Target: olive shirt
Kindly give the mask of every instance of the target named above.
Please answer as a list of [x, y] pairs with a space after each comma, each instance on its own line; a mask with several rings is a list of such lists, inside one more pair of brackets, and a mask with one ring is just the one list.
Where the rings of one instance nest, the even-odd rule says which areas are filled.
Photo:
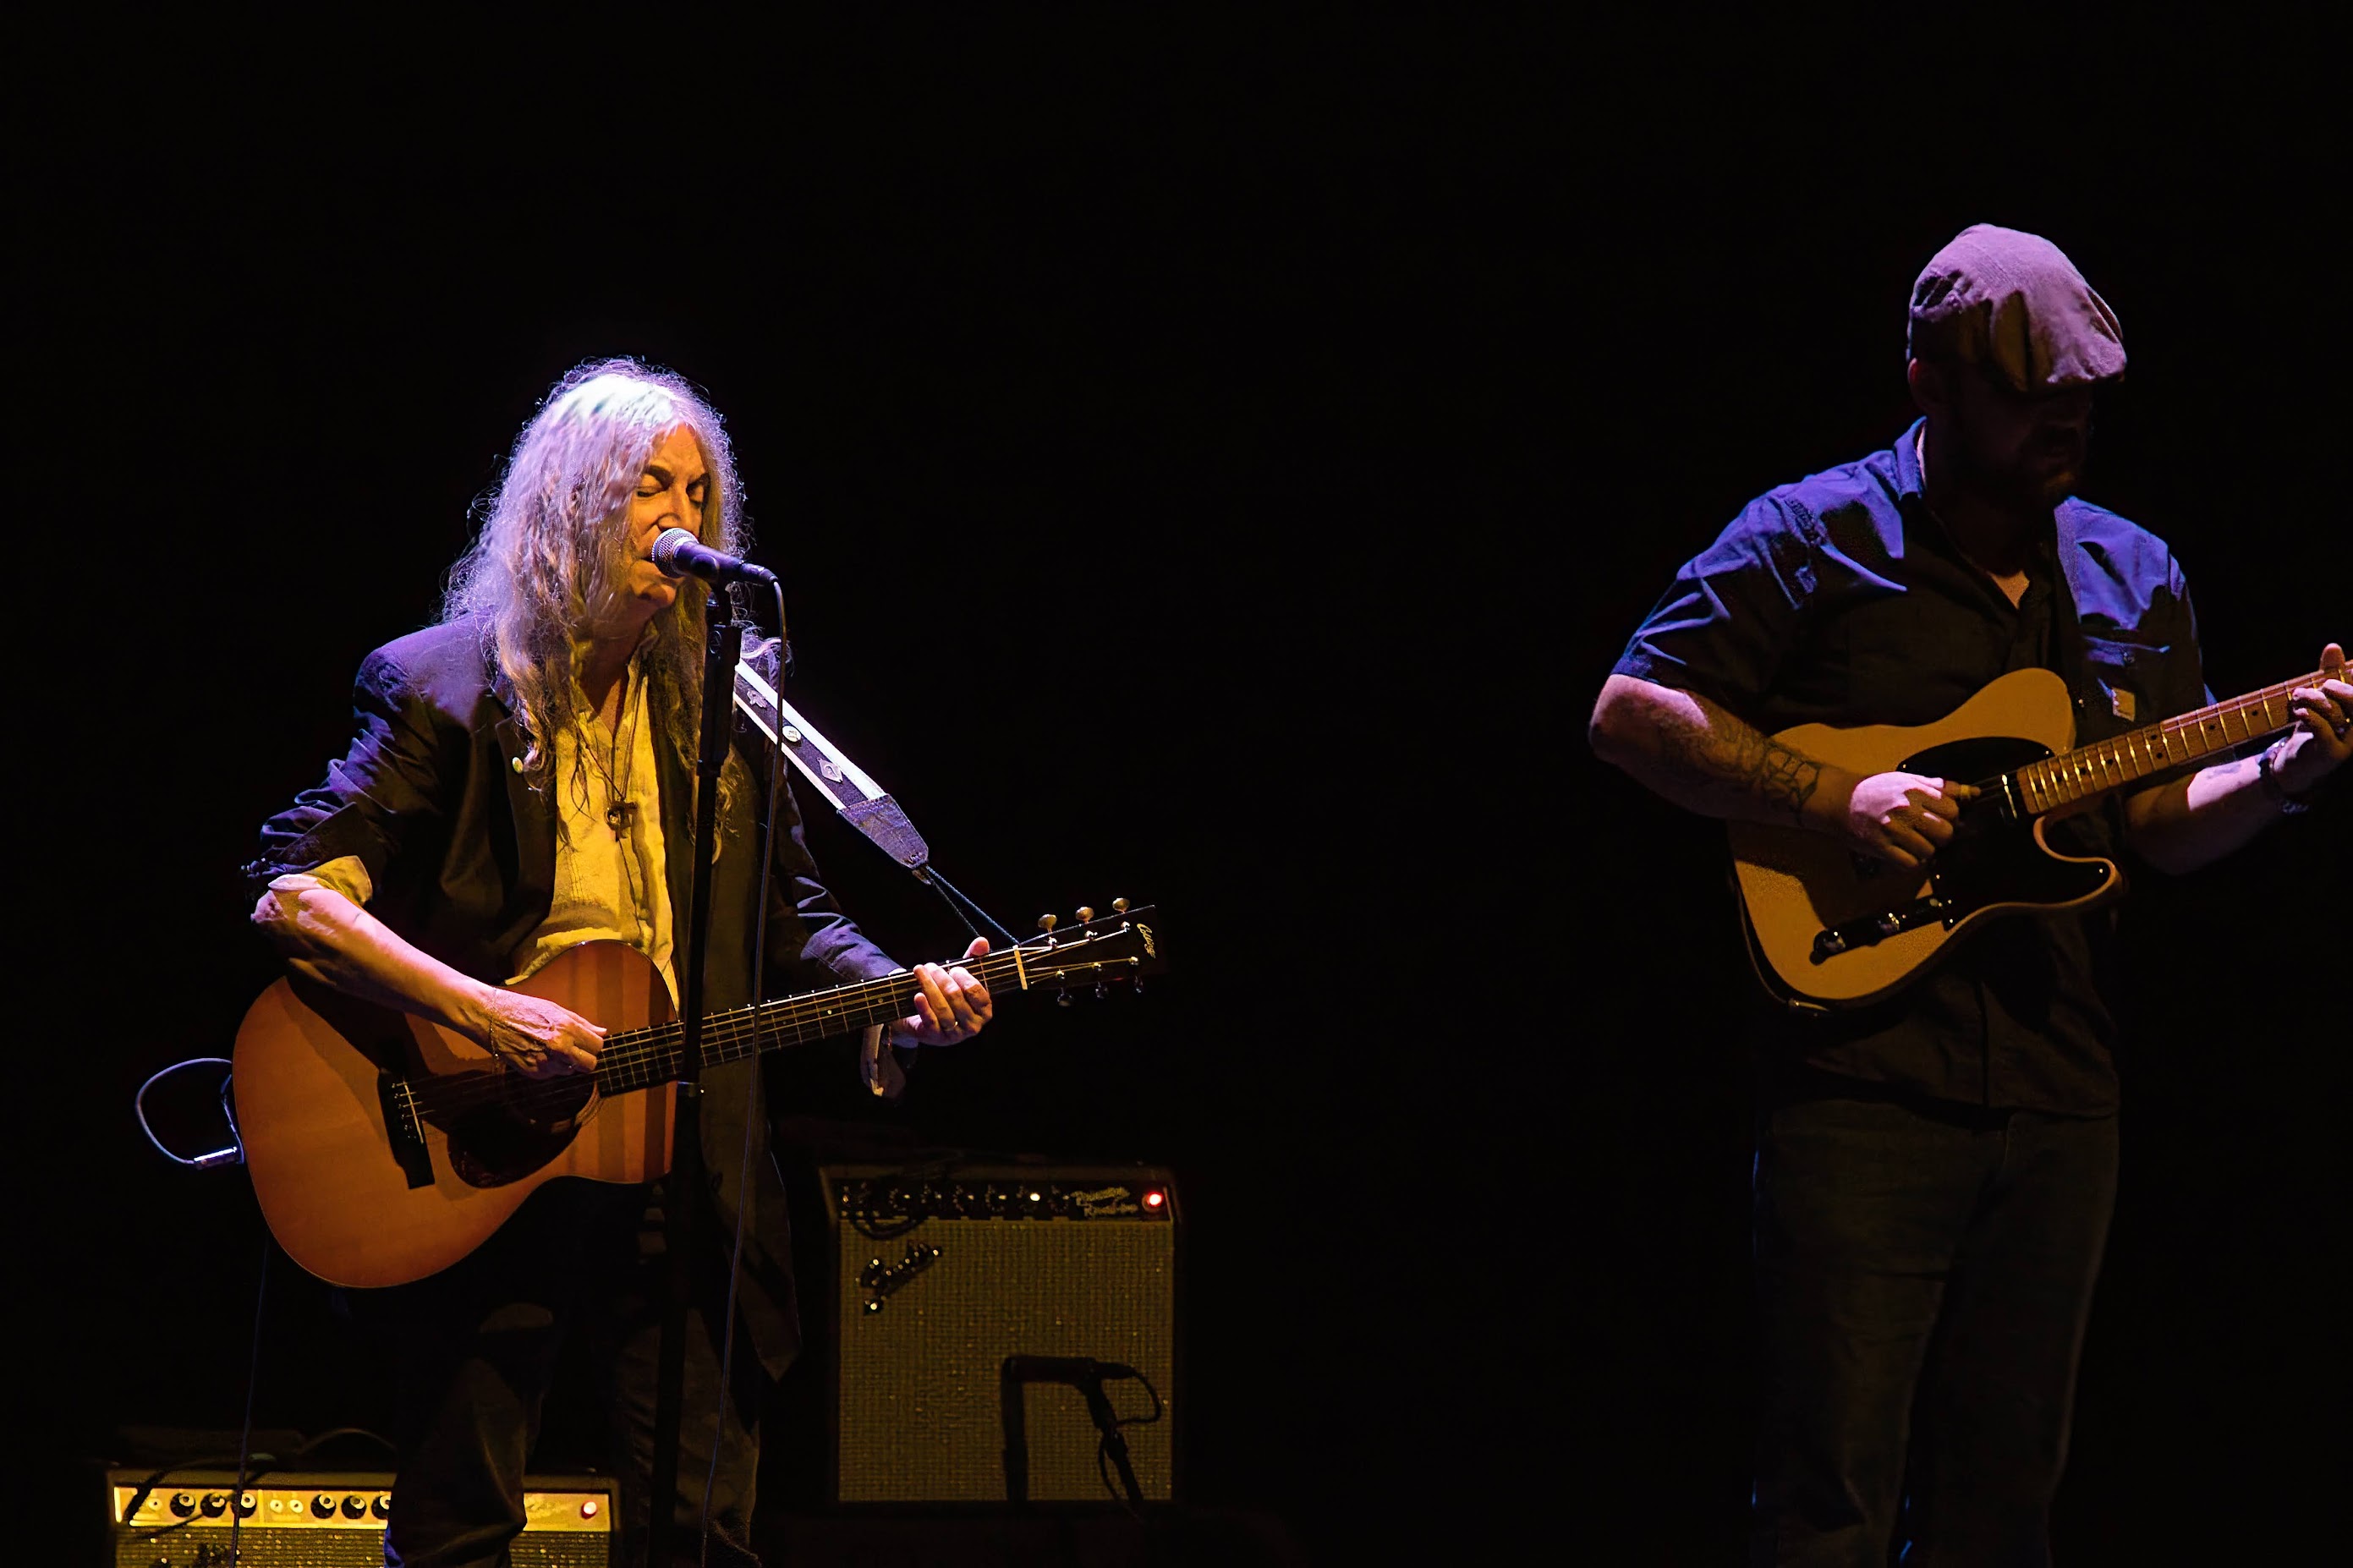
[[[2181, 571], [2163, 542], [2115, 514], [2071, 497], [2059, 503], [2028, 564], [2028, 587], [2017, 605], [1986, 574], [1965, 560], [1924, 500], [1915, 425], [1887, 450], [1770, 491], [1749, 504], [1707, 549], [1685, 564], [1616, 664], [1617, 672], [1704, 696], [1767, 734], [1806, 723], [1920, 725], [1940, 719], [2001, 674], [2037, 666], [2061, 674], [2074, 695], [2079, 745], [2207, 705], [2193, 613]], [[1888, 1001], [1856, 1011], [1778, 1021], [1766, 1040], [1767, 1063], [1799, 1065], [1912, 1096], [1989, 1108], [2100, 1116], [2116, 1109], [2116, 1022], [2102, 990], [2110, 914], [2000, 919], [1961, 942], [1950, 958]], [[2052, 843], [2075, 853], [2116, 854], [2123, 837], [2121, 805], [2112, 799], [2103, 810], [2049, 825]]]

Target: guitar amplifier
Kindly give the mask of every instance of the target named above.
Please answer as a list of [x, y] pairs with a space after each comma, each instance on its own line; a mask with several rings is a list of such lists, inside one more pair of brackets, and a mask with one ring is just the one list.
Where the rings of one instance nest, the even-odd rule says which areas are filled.
[[[237, 1493], [234, 1470], [174, 1469], [156, 1481], [127, 1521], [125, 1513], [154, 1474], [151, 1468], [111, 1468], [106, 1475], [112, 1563], [121, 1568], [226, 1568], [230, 1563], [233, 1523], [238, 1568], [381, 1568], [392, 1479], [389, 1474], [355, 1472], [264, 1473]], [[608, 1478], [532, 1477], [525, 1483], [526, 1528], [509, 1548], [514, 1568], [612, 1568], [619, 1563], [617, 1483]]]
[[838, 1503], [1003, 1503], [1008, 1500], [1008, 1448], [1027, 1458], [1012, 1462], [1015, 1493], [1038, 1501], [1111, 1501], [1114, 1470], [1084, 1381], [1017, 1381], [1005, 1375], [1008, 1357], [1058, 1358], [1056, 1364], [1110, 1363], [1101, 1382], [1145, 1501], [1176, 1498], [1177, 1196], [1167, 1170], [1118, 1165], [987, 1165], [962, 1163], [913, 1170], [875, 1165], [821, 1165], [818, 1172], [828, 1218], [834, 1333], [828, 1381], [831, 1500]]

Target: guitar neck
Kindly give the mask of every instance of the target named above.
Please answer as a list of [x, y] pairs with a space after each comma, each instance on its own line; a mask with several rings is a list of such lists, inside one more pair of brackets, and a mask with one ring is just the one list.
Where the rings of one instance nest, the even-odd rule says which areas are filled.
[[2289, 703], [2293, 690], [2337, 677], [2336, 672], [2317, 671], [2033, 763], [2018, 770], [2019, 796], [2029, 815], [2039, 815], [2087, 801], [2147, 778], [2199, 762], [2214, 752], [2277, 732], [2295, 722]]
[[[920, 985], [912, 973], [894, 974], [705, 1016], [701, 1043], [702, 1062], [706, 1067], [734, 1061], [765, 1052], [845, 1034], [876, 1024], [887, 1024], [914, 1014]], [[682, 1023], [676, 1020], [609, 1037], [600, 1058], [596, 1079], [600, 1094], [616, 1095], [681, 1079], [683, 1066]], [[1025, 987], [1018, 949], [963, 963], [977, 979], [999, 996]]]

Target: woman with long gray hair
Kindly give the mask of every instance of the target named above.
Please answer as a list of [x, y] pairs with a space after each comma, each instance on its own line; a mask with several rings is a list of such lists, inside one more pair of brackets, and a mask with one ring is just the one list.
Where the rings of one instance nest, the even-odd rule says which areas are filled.
[[[520, 436], [478, 538], [450, 574], [443, 621], [370, 653], [355, 681], [356, 735], [346, 756], [262, 829], [262, 853], [248, 868], [256, 923], [304, 978], [429, 1022], [453, 1052], [520, 1084], [594, 1071], [607, 1026], [556, 1001], [512, 988], [586, 942], [633, 948], [672, 1002], [681, 994], [672, 941], [687, 902], [704, 607], [651, 560], [653, 541], [674, 526], [737, 555], [748, 538], [725, 427], [707, 400], [679, 375], [628, 359], [581, 365], [554, 389]], [[632, 1542], [647, 1529], [658, 1318], [650, 1258], [659, 1254], [661, 1184], [558, 1181], [540, 1187], [491, 1237], [457, 1264], [412, 1284], [348, 1293], [355, 1315], [387, 1326], [400, 1346], [399, 1458], [386, 1557], [406, 1568], [501, 1563], [524, 1522], [522, 1484], [559, 1342], [575, 1327], [595, 1342]], [[700, 1562], [706, 1522], [712, 1563], [749, 1563], [760, 1395], [798, 1348], [782, 1193], [768, 1158], [735, 1158], [765, 1132], [755, 1058], [708, 1068], [699, 1117], [712, 1179], [703, 1237], [745, 1236], [733, 1317], [740, 1353], [728, 1357], [725, 1258], [694, 1268], [676, 1533], [683, 1562]], [[761, 846], [765, 753], [741, 732], [722, 773], [704, 1005], [712, 1014], [748, 1004], [762, 964], [773, 995], [901, 973], [839, 910], [819, 881], [782, 780], [774, 843]], [[904, 1048], [968, 1039], [991, 1016], [987, 991], [965, 968], [922, 965], [915, 1009], [863, 1055], [876, 1092], [896, 1092]], [[765, 953], [754, 952], [761, 852], [774, 863]]]

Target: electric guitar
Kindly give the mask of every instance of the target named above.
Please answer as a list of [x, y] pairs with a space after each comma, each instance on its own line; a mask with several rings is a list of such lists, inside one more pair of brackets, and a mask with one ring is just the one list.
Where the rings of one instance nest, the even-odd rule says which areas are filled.
[[[234, 1045], [232, 1078], [241, 1142], [261, 1209], [278, 1242], [305, 1269], [333, 1285], [376, 1288], [416, 1280], [458, 1262], [495, 1232], [534, 1189], [559, 1177], [638, 1184], [667, 1173], [682, 1039], [657, 971], [639, 952], [617, 942], [591, 942], [569, 949], [512, 990], [556, 1002], [608, 1029], [595, 1072], [537, 1079], [510, 1070], [454, 1031], [290, 977], [272, 984], [248, 1010]], [[1147, 909], [1129, 910], [1122, 899], [1112, 914], [1056, 931], [965, 963], [999, 1002], [1018, 994], [1131, 984], [1164, 967]], [[716, 1065], [912, 1016], [919, 982], [903, 973], [705, 1017], [702, 1061]]]
[[1899, 771], [1975, 784], [1979, 794], [1964, 805], [1954, 839], [1924, 866], [1908, 868], [1856, 854], [1827, 836], [1789, 827], [1736, 822], [1729, 825], [1736, 881], [1749, 952], [1760, 980], [1777, 999], [1799, 1011], [1861, 1006], [1899, 992], [1978, 925], [2000, 917], [2090, 909], [2122, 895], [2126, 876], [2115, 860], [2062, 854], [2045, 837], [2048, 822], [2090, 807], [2108, 794], [2293, 726], [2292, 690], [2346, 677], [2343, 664], [2077, 749], [2073, 706], [2063, 679], [2045, 669], [2019, 669], [1994, 680], [1941, 721], [1923, 726], [1797, 726], [1776, 738], [1805, 756], [1865, 774]]

